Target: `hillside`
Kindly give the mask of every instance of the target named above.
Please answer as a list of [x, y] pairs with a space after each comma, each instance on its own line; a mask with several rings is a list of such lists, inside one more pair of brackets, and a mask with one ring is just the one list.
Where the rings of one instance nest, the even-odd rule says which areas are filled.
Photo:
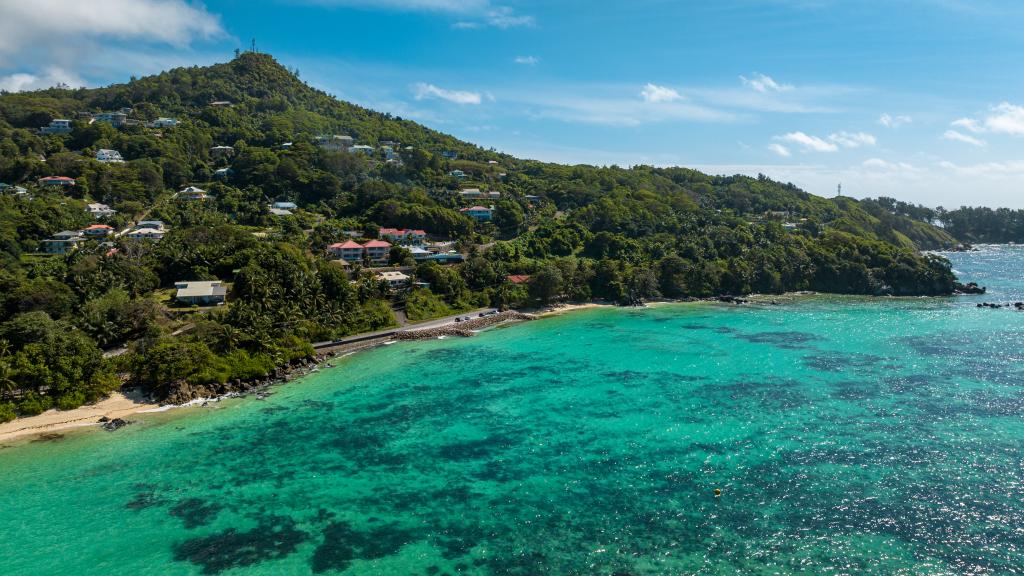
[[[519, 159], [484, 149], [409, 121], [342, 102], [305, 84], [267, 55], [246, 53], [223, 65], [179, 69], [105, 88], [0, 94], [0, 181], [10, 185], [0, 193], [0, 376], [0, 417], [91, 401], [119, 384], [117, 373], [163, 397], [184, 384], [217, 385], [262, 377], [283, 363], [311, 354], [310, 343], [395, 324], [403, 317], [429, 318], [485, 305], [511, 306], [596, 298], [627, 303], [658, 296], [676, 298], [805, 290], [853, 294], [944, 295], [955, 288], [948, 262], [918, 250], [956, 246], [956, 239], [927, 222], [848, 198], [825, 199], [764, 177], [716, 177], [681, 168], [567, 166]], [[222, 281], [222, 306], [175, 304], [176, 282]], [[393, 285], [375, 273], [388, 264], [409, 275]], [[425, 231], [428, 241], [387, 231], [382, 227]], [[100, 351], [122, 348], [128, 353], [104, 359]]]

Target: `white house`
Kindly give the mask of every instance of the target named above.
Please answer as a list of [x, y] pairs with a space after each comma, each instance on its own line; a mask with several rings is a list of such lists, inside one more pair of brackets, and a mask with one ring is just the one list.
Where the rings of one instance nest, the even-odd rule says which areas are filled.
[[86, 211], [90, 213], [95, 219], [100, 219], [112, 216], [116, 214], [116, 210], [112, 209], [108, 205], [100, 203], [91, 203], [87, 204]]
[[478, 188], [469, 188], [461, 190], [458, 193], [461, 199], [479, 199], [484, 197], [484, 193]]
[[272, 203], [272, 208], [287, 210], [292, 210], [297, 208], [297, 206], [294, 202], [286, 201], [280, 201]]
[[63, 231], [53, 235], [50, 239], [43, 240], [40, 246], [40, 250], [48, 254], [66, 254], [77, 248], [78, 244], [85, 241], [84, 236], [78, 231]]
[[209, 196], [206, 191], [195, 186], [189, 186], [176, 194], [178, 198], [186, 200], [204, 200], [210, 197]]
[[225, 179], [231, 175], [233, 171], [228, 167], [223, 168], [215, 169], [213, 176], [218, 179]]
[[176, 282], [175, 286], [177, 289], [176, 300], [185, 304], [194, 305], [219, 305], [224, 303], [226, 299], [226, 289], [220, 281], [190, 281], [186, 282]]
[[146, 240], [155, 242], [160, 240], [165, 236], [166, 232], [162, 229], [148, 228], [136, 228], [126, 234], [126, 238], [133, 240]]
[[66, 134], [72, 131], [71, 119], [53, 119], [48, 126], [40, 128], [40, 133], [45, 135], [54, 134]]
[[119, 128], [127, 124], [127, 114], [123, 112], [104, 112], [93, 115], [93, 121], [98, 122], [105, 122], [110, 124], [116, 128]]
[[161, 117], [149, 123], [149, 126], [155, 128], [165, 128], [178, 126], [179, 122], [176, 118], [172, 118]]
[[380, 272], [376, 276], [378, 279], [387, 282], [389, 287], [393, 289], [407, 286], [409, 281], [409, 276], [401, 272], [395, 271]]
[[133, 230], [150, 229], [158, 230], [162, 232], [166, 231], [164, 223], [161, 221], [152, 221], [148, 220], [138, 222], [133, 228]]
[[233, 155], [235, 151], [232, 146], [225, 146], [215, 146], [210, 149], [210, 153], [212, 158], [216, 158], [229, 157]]
[[114, 163], [123, 163], [124, 160], [120, 153], [116, 150], [108, 149], [101, 149], [96, 152], [95, 159], [101, 162]]
[[291, 211], [287, 209], [283, 209], [271, 207], [269, 209], [270, 214], [274, 216], [288, 216], [293, 215]]

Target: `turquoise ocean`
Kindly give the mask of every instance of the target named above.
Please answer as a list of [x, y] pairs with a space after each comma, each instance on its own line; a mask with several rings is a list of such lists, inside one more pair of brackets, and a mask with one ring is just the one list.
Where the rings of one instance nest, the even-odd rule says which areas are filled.
[[336, 366], [275, 389], [269, 399], [233, 399], [202, 407], [134, 417], [135, 423], [117, 432], [71, 432], [56, 440], [15, 443], [0, 449], [0, 575], [182, 574], [516, 575], [837, 574], [1018, 574], [1024, 572], [1024, 313], [975, 307], [980, 301], [1024, 301], [1024, 248], [983, 246], [980, 252], [948, 254], [961, 278], [990, 286], [987, 296], [909, 299], [809, 296], [766, 298], [750, 305], [666, 304], [642, 309], [600, 308], [489, 330], [473, 338], [398, 343], [335, 361]]

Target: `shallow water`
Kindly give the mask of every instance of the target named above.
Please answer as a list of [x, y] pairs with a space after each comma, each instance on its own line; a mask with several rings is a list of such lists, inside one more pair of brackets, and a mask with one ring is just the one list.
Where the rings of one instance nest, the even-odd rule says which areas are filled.
[[598, 309], [490, 331], [471, 339], [402, 343], [346, 358], [338, 366], [278, 389], [267, 401], [235, 400], [181, 414], [151, 415], [116, 433], [93, 432], [0, 449], [0, 574], [359, 574], [1017, 574], [1024, 565], [1024, 313], [975, 308], [975, 302], [1024, 300], [1024, 249], [988, 246], [983, 252], [949, 255], [962, 278], [991, 286], [987, 296], [944, 299], [795, 298], [748, 306], [667, 305], [644, 309]]

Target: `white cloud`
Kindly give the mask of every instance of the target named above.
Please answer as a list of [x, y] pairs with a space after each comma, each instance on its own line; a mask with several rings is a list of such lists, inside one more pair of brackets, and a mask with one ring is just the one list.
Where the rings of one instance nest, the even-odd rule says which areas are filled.
[[775, 137], [776, 140], [801, 146], [805, 151], [824, 152], [834, 152], [838, 150], [838, 146], [835, 144], [814, 136], [798, 131]]
[[861, 166], [874, 170], [883, 171], [891, 173], [898, 173], [904, 175], [917, 175], [923, 172], [923, 170], [909, 163], [903, 162], [895, 162], [886, 160], [879, 158], [871, 158], [863, 162]]
[[682, 97], [676, 90], [666, 87], [656, 85], [652, 83], [647, 83], [642, 90], [640, 94], [645, 102], [650, 103], [670, 102], [682, 99]]
[[837, 144], [846, 148], [857, 148], [863, 146], [874, 146], [876, 143], [876, 139], [873, 135], [862, 132], [852, 133], [843, 132], [834, 133], [829, 136], [829, 140]]
[[791, 157], [791, 151], [785, 146], [781, 144], [777, 143], [773, 143], [768, 146], [769, 150], [773, 152], [782, 157]]
[[943, 139], [966, 143], [978, 147], [983, 147], [988, 144], [984, 141], [952, 129], [947, 131], [942, 135]]
[[514, 63], [524, 65], [533, 66], [539, 63], [539, 58], [532, 56], [519, 56], [514, 59]]
[[963, 118], [953, 121], [952, 126], [963, 128], [975, 133], [989, 133], [1004, 134], [1016, 136], [1024, 136], [1024, 106], [1013, 105], [1008, 102], [1003, 102], [990, 108], [987, 115], [983, 119]]
[[748, 78], [742, 75], [739, 77], [742, 83], [758, 92], [764, 93], [773, 92], [785, 92], [793, 90], [794, 86], [786, 84], [781, 84], [777, 82], [769, 76], [759, 73], [755, 73], [752, 78]]
[[0, 90], [12, 92], [41, 89], [62, 85], [73, 87], [80, 87], [85, 85], [84, 81], [72, 73], [57, 67], [48, 67], [43, 74], [16, 73], [6, 76], [0, 77]]
[[992, 179], [1003, 179], [1007, 177], [1011, 177], [1016, 178], [1024, 176], [1024, 161], [989, 162], [970, 165], [960, 165], [947, 161], [943, 161], [938, 164], [943, 168], [948, 170], [959, 176], [980, 177]]
[[912, 122], [912, 117], [905, 115], [892, 115], [885, 113], [880, 116], [878, 123], [887, 128], [897, 128], [901, 126]]
[[440, 99], [462, 105], [470, 104], [475, 105], [481, 104], [482, 100], [481, 94], [477, 92], [444, 89], [432, 84], [423, 83], [419, 83], [414, 86], [414, 91], [416, 100], [432, 99]]

